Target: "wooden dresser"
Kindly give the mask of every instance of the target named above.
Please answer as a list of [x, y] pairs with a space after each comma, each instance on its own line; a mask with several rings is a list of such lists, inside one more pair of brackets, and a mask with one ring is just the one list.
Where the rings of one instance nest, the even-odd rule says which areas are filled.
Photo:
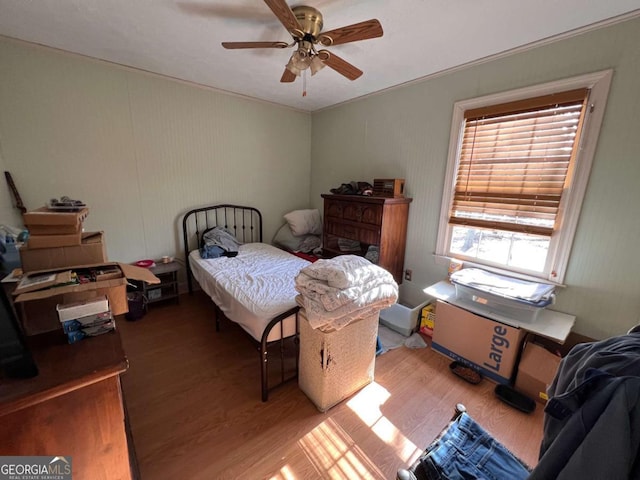
[[[323, 255], [329, 257], [344, 254], [366, 255], [369, 246], [377, 246], [379, 250], [379, 256], [378, 265], [391, 272], [397, 283], [402, 283], [409, 207], [412, 198], [390, 198], [354, 195], [322, 194], [324, 201], [323, 246]], [[360, 248], [356, 251], [346, 251], [340, 248], [339, 242], [340, 238], [360, 242]]]
[[61, 331], [29, 338], [29, 346], [40, 375], [29, 379], [0, 378], [0, 455], [19, 456], [28, 455], [72, 457], [72, 478], [99, 480], [129, 480], [138, 476], [133, 449], [127, 434], [125, 411], [119, 377], [127, 368], [128, 364], [117, 331], [69, 345]]

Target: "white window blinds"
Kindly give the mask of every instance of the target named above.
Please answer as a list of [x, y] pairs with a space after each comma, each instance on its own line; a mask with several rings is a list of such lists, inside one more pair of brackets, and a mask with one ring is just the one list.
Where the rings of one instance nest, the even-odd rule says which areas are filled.
[[453, 199], [449, 217], [449, 224], [550, 236], [553, 232], [563, 191], [575, 160], [589, 93], [589, 89], [578, 89], [565, 92], [466, 111], [462, 144], [460, 150]]

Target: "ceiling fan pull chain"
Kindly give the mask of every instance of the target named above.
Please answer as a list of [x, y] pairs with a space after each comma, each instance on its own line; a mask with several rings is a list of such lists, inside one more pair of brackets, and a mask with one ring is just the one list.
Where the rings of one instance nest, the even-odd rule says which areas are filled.
[[305, 97], [306, 97], [307, 93], [306, 82], [307, 84], [307, 70], [303, 70], [302, 75], [302, 81], [303, 87], [302, 96]]

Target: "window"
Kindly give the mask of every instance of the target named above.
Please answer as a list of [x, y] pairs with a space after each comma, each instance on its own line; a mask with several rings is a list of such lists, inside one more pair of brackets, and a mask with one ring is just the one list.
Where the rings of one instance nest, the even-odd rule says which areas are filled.
[[443, 198], [436, 254], [442, 257], [456, 258], [500, 271], [562, 283], [585, 189], [601, 122], [612, 73], [605, 71], [530, 88], [455, 103], [445, 192]]

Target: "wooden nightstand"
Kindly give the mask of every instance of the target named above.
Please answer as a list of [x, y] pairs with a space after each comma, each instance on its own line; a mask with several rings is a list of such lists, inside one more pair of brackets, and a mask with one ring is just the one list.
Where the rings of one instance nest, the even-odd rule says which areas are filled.
[[154, 275], [160, 279], [160, 284], [149, 284], [143, 281], [140, 290], [147, 299], [147, 305], [172, 299], [179, 303], [178, 280], [178, 273], [180, 266], [176, 261], [166, 263], [159, 263], [149, 269]]

